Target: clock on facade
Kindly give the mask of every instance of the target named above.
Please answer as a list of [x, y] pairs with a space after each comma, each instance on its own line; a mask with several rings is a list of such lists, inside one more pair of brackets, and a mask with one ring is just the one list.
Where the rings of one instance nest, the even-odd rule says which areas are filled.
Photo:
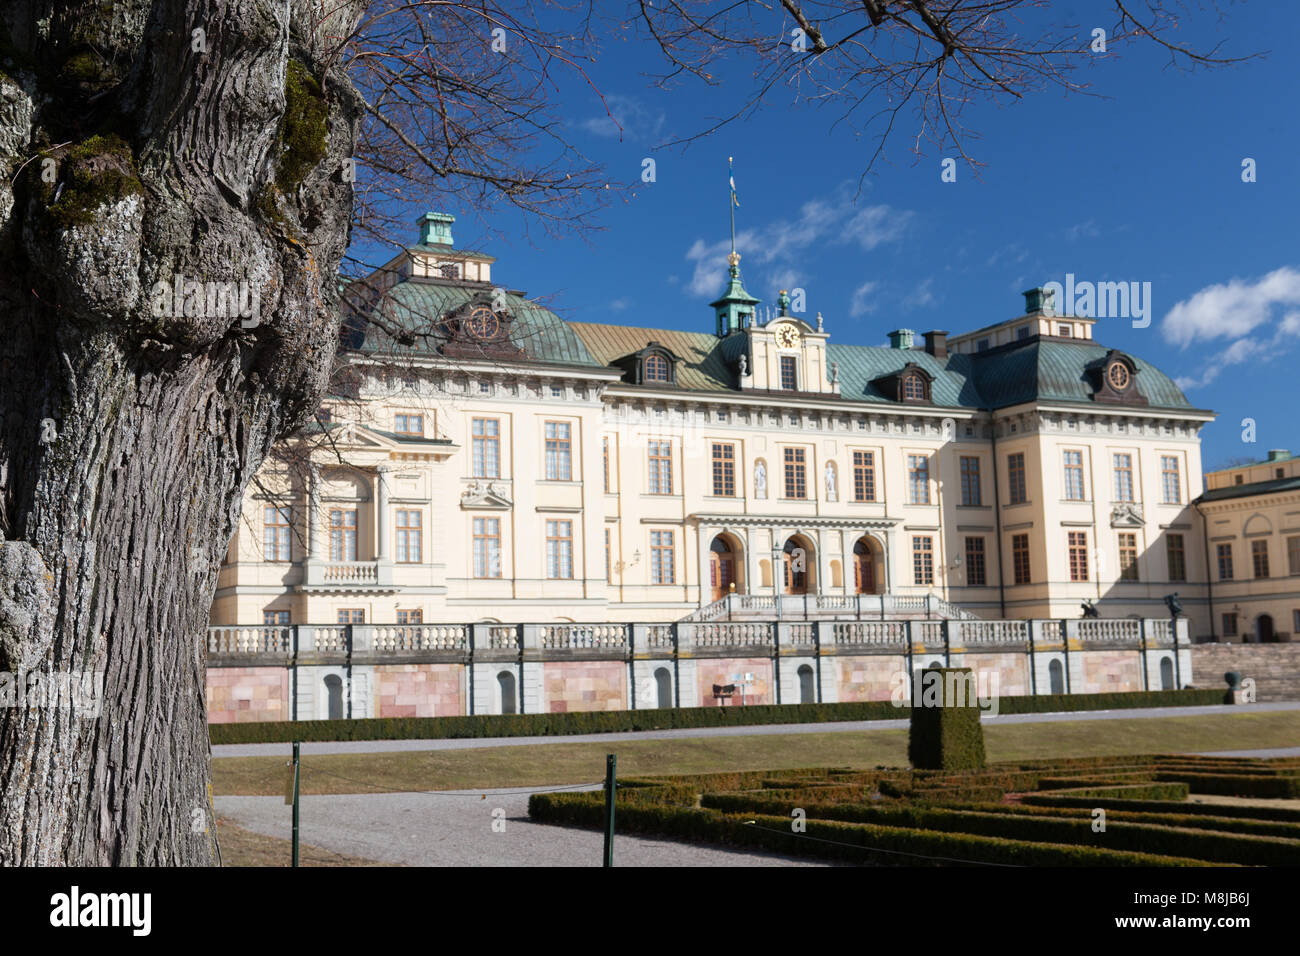
[[775, 333], [775, 337], [777, 345], [782, 348], [793, 348], [797, 346], [799, 341], [799, 335], [796, 329], [788, 325], [779, 328]]
[[1107, 380], [1111, 387], [1117, 391], [1122, 391], [1126, 389], [1130, 383], [1131, 379], [1130, 373], [1127, 367], [1123, 362], [1115, 361], [1110, 364], [1106, 371]]
[[469, 334], [478, 340], [489, 340], [496, 336], [500, 328], [500, 320], [491, 308], [480, 306], [474, 309], [465, 321], [465, 327]]

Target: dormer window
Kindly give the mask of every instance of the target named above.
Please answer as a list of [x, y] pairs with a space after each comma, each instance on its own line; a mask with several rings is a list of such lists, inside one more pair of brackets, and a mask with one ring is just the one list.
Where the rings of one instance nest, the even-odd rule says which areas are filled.
[[916, 404], [931, 403], [931, 385], [934, 378], [916, 363], [908, 362], [903, 368], [896, 372], [874, 380], [873, 384], [885, 396], [894, 401]]
[[651, 353], [645, 357], [643, 368], [643, 382], [670, 382], [671, 367], [668, 359], [661, 353]]
[[904, 377], [903, 382], [903, 401], [926, 401], [926, 384], [923, 378], [918, 374], [911, 374]]
[[786, 390], [798, 390], [797, 364], [796, 356], [780, 356], [780, 388]]

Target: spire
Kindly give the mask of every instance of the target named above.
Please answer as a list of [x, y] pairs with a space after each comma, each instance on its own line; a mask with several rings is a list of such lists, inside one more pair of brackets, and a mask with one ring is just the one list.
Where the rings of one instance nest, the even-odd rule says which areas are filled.
[[729, 203], [731, 234], [731, 250], [727, 258], [729, 277], [727, 287], [722, 296], [710, 304], [715, 311], [716, 324], [715, 333], [720, 338], [743, 328], [754, 320], [755, 307], [759, 300], [748, 293], [744, 288], [739, 269], [740, 255], [736, 250], [734, 210], [740, 205], [736, 193], [731, 157], [729, 157], [729, 176], [730, 196]]

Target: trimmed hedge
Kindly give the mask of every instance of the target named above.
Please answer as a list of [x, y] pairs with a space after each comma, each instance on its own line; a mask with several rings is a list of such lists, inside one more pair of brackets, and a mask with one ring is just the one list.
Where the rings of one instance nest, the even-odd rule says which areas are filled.
[[1188, 797], [1187, 784], [1179, 782], [1165, 782], [1163, 783], [1128, 784], [1108, 786], [1102, 785], [1064, 790], [1055, 792], [1079, 798], [1103, 799], [1112, 798], [1142, 800], [1182, 801]]
[[[914, 702], [919, 694], [922, 705], [911, 708], [908, 753], [909, 762], [917, 769], [976, 770], [984, 768], [986, 760], [983, 732], [980, 719], [981, 712], [975, 697], [976, 678], [970, 668], [936, 668], [926, 668], [918, 675], [913, 696]], [[956, 687], [955, 701], [949, 691]]]
[[1237, 774], [1220, 774], [1177, 772], [1158, 772], [1155, 778], [1160, 781], [1178, 781], [1188, 785], [1192, 793], [1265, 798], [1300, 798], [1300, 777], [1294, 776], [1284, 777]]
[[[1277, 822], [1221, 816], [1212, 816], [1178, 812], [1140, 812], [1106, 809], [1106, 821], [1132, 822], [1197, 829], [1225, 831], [1265, 837], [1279, 837], [1300, 841], [1300, 823]], [[1091, 820], [1095, 807], [1038, 806], [1018, 804], [972, 803], [949, 808], [989, 813], [1074, 818]]]
[[[754, 814], [735, 816], [691, 809], [619, 805], [616, 824], [621, 832], [648, 833], [699, 843], [734, 846], [776, 853], [891, 865], [924, 865], [926, 856], [936, 865], [966, 862], [1037, 866], [1172, 866], [1207, 865], [1194, 860], [1154, 854], [1013, 840], [962, 833], [952, 833], [833, 821], [807, 820], [807, 833], [797, 834], [791, 830], [791, 817]], [[599, 795], [549, 793], [530, 796], [529, 815], [538, 822], [604, 829], [604, 808]]]
[[1085, 808], [1090, 809], [1100, 807], [1108, 810], [1166, 812], [1175, 811], [1180, 814], [1213, 816], [1300, 823], [1300, 808], [1259, 806], [1185, 803], [1164, 800], [1129, 799], [1109, 797], [1097, 798], [1078, 797], [1074, 794], [1027, 794], [1020, 798], [1023, 805], [1050, 807]]
[[[1105, 832], [1093, 832], [1091, 821], [1044, 817], [1022, 816], [934, 807], [811, 803], [802, 805], [809, 819], [840, 821], [966, 833], [1017, 840], [1097, 846], [1132, 852], [1148, 852], [1212, 862], [1251, 865], [1294, 865], [1300, 862], [1300, 840], [1293, 840], [1108, 820]], [[776, 816], [789, 813], [793, 806], [787, 801], [738, 795], [705, 795], [701, 806], [729, 813], [767, 813]]]
[[[909, 718], [909, 708], [896, 708], [890, 700], [840, 703], [677, 708], [658, 710], [577, 712], [517, 715], [483, 715], [422, 718], [380, 718], [341, 720], [279, 721], [209, 724], [210, 740], [214, 744], [412, 739], [434, 739], [542, 736], [792, 723], [811, 723]], [[1123, 693], [1007, 697], [998, 699], [999, 714], [1077, 712], [1164, 706], [1196, 706], [1222, 703], [1220, 691], [1173, 690]]]

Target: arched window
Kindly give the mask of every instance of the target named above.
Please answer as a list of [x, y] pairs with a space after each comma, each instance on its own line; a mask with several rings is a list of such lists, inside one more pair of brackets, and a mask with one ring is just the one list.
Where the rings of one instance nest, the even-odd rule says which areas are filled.
[[644, 359], [643, 374], [643, 380], [649, 382], [668, 382], [670, 378], [670, 366], [668, 360], [662, 353], [651, 353]]
[[1161, 689], [1166, 690], [1177, 689], [1174, 687], [1175, 681], [1173, 663], [1172, 657], [1163, 657], [1160, 662], [1160, 669]]
[[1064, 680], [1062, 663], [1058, 660], [1052, 660], [1049, 665], [1050, 694], [1064, 694]]
[[665, 667], [660, 667], [655, 670], [654, 675], [657, 687], [657, 705], [660, 710], [673, 707], [672, 683], [671, 672]]
[[926, 400], [926, 391], [924, 378], [917, 374], [912, 374], [906, 376], [903, 380], [903, 398], [907, 401], [922, 401]]
[[797, 671], [799, 681], [800, 699], [801, 704], [816, 703], [814, 671], [811, 666], [804, 664], [799, 667]]
[[500, 671], [497, 676], [502, 714], [513, 714], [517, 712], [516, 699], [516, 684], [514, 674], [509, 671]]
[[337, 674], [329, 674], [323, 680], [327, 701], [327, 718], [333, 720], [344, 719], [344, 711], [343, 688], [342, 680]]

